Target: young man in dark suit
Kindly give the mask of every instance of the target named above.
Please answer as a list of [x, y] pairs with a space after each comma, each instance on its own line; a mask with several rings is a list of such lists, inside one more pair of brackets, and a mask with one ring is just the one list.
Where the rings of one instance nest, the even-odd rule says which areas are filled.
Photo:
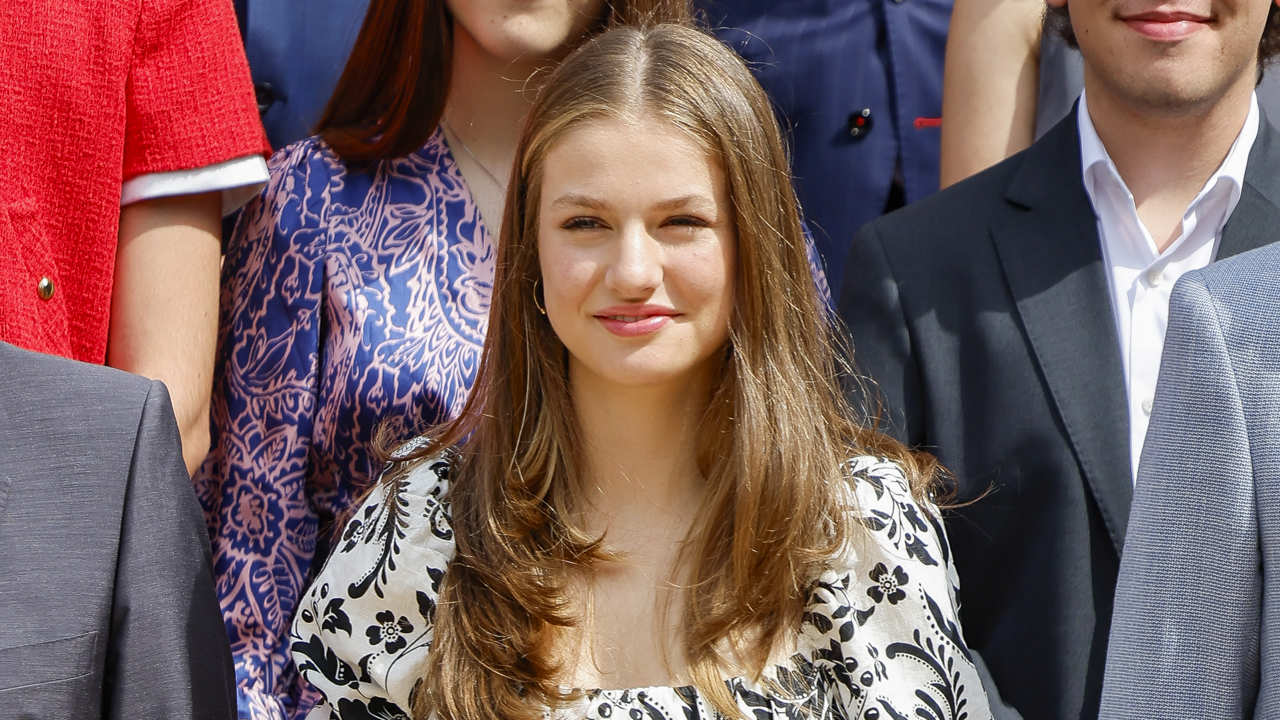
[[0, 619], [0, 718], [229, 720], [235, 716], [234, 677], [227, 637], [212, 585], [207, 531], [183, 462], [177, 427], [164, 385], [116, 370], [34, 353], [0, 342]]
[[1078, 44], [1085, 63], [1085, 91], [1074, 112], [1032, 147], [983, 173], [864, 228], [853, 241], [839, 309], [853, 336], [856, 366], [876, 380], [886, 402], [889, 428], [912, 445], [934, 452], [956, 477], [961, 502], [987, 495], [951, 516], [949, 530], [960, 576], [961, 616], [967, 641], [983, 656], [1003, 699], [1028, 718], [1093, 718], [1097, 715], [1113, 595], [1133, 490], [1133, 474], [1151, 406], [1171, 287], [1179, 274], [1270, 241], [1280, 220], [1280, 138], [1259, 111], [1253, 93], [1262, 63], [1280, 46], [1280, 15], [1269, 0], [1049, 0]]

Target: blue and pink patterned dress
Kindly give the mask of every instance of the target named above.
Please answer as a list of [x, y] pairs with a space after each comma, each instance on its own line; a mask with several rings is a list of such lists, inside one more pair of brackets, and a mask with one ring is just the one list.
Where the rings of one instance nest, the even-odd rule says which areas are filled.
[[194, 478], [212, 530], [215, 579], [234, 653], [240, 716], [257, 720], [303, 715], [313, 700], [289, 660], [288, 627], [317, 557], [326, 555], [335, 523], [380, 471], [370, 446], [378, 423], [389, 419], [401, 439], [414, 435], [414, 429], [444, 420], [459, 412], [475, 376], [486, 327], [496, 249], [439, 130], [422, 149], [407, 157], [383, 162], [363, 173], [350, 170], [320, 139], [306, 139], [274, 154], [269, 185], [246, 209], [225, 252], [218, 356], [213, 397], [211, 453]]

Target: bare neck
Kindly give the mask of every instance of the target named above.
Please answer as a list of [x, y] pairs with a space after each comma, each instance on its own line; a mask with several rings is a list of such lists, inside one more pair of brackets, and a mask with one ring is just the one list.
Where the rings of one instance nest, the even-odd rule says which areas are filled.
[[1116, 101], [1091, 74], [1087, 65], [1085, 76], [1089, 116], [1102, 143], [1132, 195], [1140, 217], [1161, 253], [1180, 235], [1182, 218], [1191, 202], [1210, 177], [1221, 165], [1242, 128], [1249, 112], [1253, 87], [1251, 83], [1237, 82], [1215, 102], [1202, 108], [1174, 111], [1136, 107]]
[[689, 517], [698, 506], [703, 490], [703, 479], [697, 465], [697, 431], [709, 399], [710, 378], [697, 382], [695, 388], [684, 382], [667, 387], [621, 387], [584, 372], [570, 372], [575, 411], [583, 440], [588, 499], [601, 525], [592, 530], [605, 530], [614, 524], [632, 525], [626, 518]]
[[474, 158], [504, 181], [514, 155], [523, 122], [537, 89], [533, 77], [541, 62], [531, 61], [526, 63], [502, 61], [486, 53], [466, 32], [456, 27], [454, 35], [450, 88], [443, 119], [450, 130], [463, 141]]

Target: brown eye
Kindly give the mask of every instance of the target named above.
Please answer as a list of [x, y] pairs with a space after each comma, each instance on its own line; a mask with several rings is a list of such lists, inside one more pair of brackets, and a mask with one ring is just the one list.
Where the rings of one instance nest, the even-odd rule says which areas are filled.
[[584, 216], [578, 216], [569, 219], [562, 223], [560, 227], [566, 230], [580, 230], [599, 229], [605, 227], [603, 222], [597, 218]]
[[688, 227], [708, 227], [712, 224], [705, 219], [692, 215], [683, 215], [670, 218], [663, 223], [666, 225]]

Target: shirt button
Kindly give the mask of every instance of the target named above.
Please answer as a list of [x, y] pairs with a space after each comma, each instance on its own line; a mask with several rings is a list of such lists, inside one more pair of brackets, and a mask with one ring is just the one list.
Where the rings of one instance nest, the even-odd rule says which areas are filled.
[[49, 277], [45, 276], [39, 280], [37, 287], [38, 294], [41, 299], [47, 301], [51, 299], [54, 293], [54, 285], [52, 280]]
[[848, 119], [848, 132], [851, 138], [858, 140], [863, 139], [871, 130], [873, 126], [873, 116], [871, 108], [865, 107], [852, 113]]
[[1159, 287], [1164, 280], [1164, 276], [1163, 272], [1164, 268], [1160, 267], [1155, 267], [1148, 270], [1145, 274], [1145, 278], [1148, 285], [1152, 287]]
[[254, 84], [255, 97], [260, 114], [264, 113], [280, 99], [280, 95], [270, 83], [264, 82]]
[[1152, 413], [1153, 406], [1153, 402], [1151, 398], [1145, 398], [1141, 403], [1141, 408], [1144, 414], [1148, 416]]

